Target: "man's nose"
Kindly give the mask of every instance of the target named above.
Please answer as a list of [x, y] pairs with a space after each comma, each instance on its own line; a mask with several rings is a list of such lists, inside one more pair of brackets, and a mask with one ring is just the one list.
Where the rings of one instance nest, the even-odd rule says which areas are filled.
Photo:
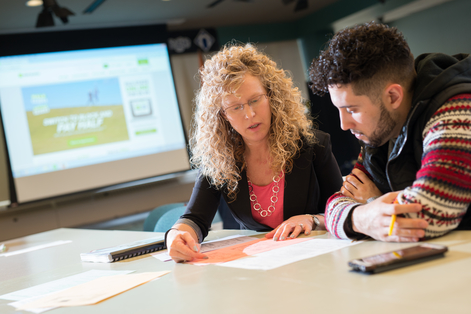
[[344, 110], [340, 110], [339, 112], [340, 118], [340, 125], [341, 129], [345, 131], [354, 128], [352, 123], [350, 114], [346, 113]]

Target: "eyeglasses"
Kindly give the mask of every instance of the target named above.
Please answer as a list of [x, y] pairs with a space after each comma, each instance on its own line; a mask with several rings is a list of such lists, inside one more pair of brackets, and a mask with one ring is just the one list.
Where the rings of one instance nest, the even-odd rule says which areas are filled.
[[264, 95], [266, 97], [268, 96], [265, 94], [261, 94], [250, 100], [247, 103], [234, 105], [224, 109], [223, 110], [227, 116], [236, 117], [243, 116], [245, 111], [244, 112], [245, 105], [249, 105], [250, 106], [252, 110], [256, 109], [259, 104], [262, 103]]

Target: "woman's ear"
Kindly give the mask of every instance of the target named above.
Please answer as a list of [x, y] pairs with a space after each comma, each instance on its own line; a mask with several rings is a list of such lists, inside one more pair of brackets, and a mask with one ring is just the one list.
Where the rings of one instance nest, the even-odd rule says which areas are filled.
[[391, 84], [386, 87], [386, 88], [384, 92], [385, 99], [390, 108], [394, 109], [398, 109], [400, 106], [403, 100], [404, 96], [404, 91], [402, 86], [398, 84]]

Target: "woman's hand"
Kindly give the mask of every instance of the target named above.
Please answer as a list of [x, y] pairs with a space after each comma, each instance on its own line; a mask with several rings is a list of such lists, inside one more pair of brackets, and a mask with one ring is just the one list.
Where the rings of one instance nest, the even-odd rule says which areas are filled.
[[341, 188], [340, 192], [345, 196], [352, 198], [358, 202], [363, 203], [367, 203], [367, 200], [373, 197], [378, 197], [382, 195], [382, 194], [373, 182], [364, 172], [360, 170], [355, 168], [350, 175], [346, 176], [346, 178]]
[[[264, 236], [269, 239], [272, 238], [276, 241], [281, 240], [285, 240], [289, 238], [296, 238], [300, 233], [304, 232], [305, 236], [311, 233], [313, 224], [313, 217], [310, 215], [298, 215], [290, 218], [285, 221], [273, 230]], [[316, 216], [319, 218], [324, 218], [321, 216]]]
[[207, 259], [207, 256], [201, 253], [200, 252], [200, 246], [197, 240], [197, 236], [191, 227], [183, 224], [178, 225], [173, 227], [167, 234], [167, 247], [169, 255], [176, 263], [191, 261], [195, 259]]

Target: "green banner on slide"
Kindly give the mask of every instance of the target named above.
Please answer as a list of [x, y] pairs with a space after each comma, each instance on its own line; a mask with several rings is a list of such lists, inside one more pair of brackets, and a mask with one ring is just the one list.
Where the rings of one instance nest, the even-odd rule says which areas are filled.
[[122, 105], [111, 105], [107, 106], [88, 106], [53, 109], [48, 110], [44, 113], [39, 113], [34, 111], [27, 111], [27, 116], [34, 155], [63, 151], [71, 149], [129, 140], [128, 132], [123, 107]]

